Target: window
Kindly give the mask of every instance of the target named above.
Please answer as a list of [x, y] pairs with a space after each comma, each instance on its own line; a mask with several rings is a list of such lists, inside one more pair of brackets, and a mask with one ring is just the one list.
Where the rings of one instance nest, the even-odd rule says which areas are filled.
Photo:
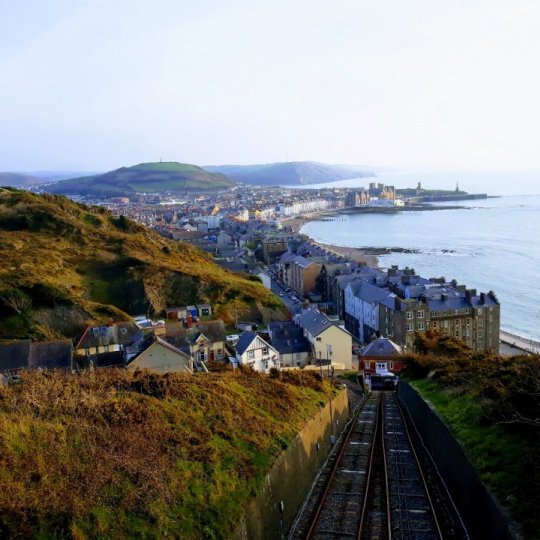
[[406, 319], [413, 319], [413, 312], [411, 311], [407, 311], [406, 314]]
[[266, 346], [262, 348], [262, 354], [264, 355], [268, 355], [268, 350], [269, 352], [268, 346], [267, 348]]
[[218, 358], [222, 358], [223, 354], [223, 353], [222, 349], [217, 349], [217, 356]]
[[321, 337], [317, 337], [316, 340], [317, 341], [321, 341]]
[[412, 323], [408, 323], [407, 326], [407, 332], [412, 332], [414, 329], [414, 325]]
[[456, 330], [455, 333], [455, 337], [459, 337], [460, 335], [460, 334], [459, 330]]
[[466, 325], [469, 326], [471, 322], [471, 320], [472, 319], [468, 318], [466, 320]]
[[418, 325], [418, 330], [425, 330], [425, 323], [423, 322], [419, 322]]
[[425, 318], [424, 317], [424, 312], [423, 310], [419, 310], [417, 313], [417, 317], [421, 319]]
[[252, 351], [247, 351], [247, 358], [250, 359], [254, 359], [254, 351], [250, 350]]
[[442, 320], [442, 325], [444, 328], [448, 328], [449, 326], [449, 322], [448, 320], [444, 320], [443, 322]]
[[455, 326], [459, 326], [460, 322], [459, 319], [456, 319], [455, 322]]
[[438, 327], [438, 323], [437, 321], [433, 321], [431, 324], [432, 328], [436, 328]]
[[482, 308], [480, 308], [477, 310], [477, 314], [478, 316], [482, 316]]

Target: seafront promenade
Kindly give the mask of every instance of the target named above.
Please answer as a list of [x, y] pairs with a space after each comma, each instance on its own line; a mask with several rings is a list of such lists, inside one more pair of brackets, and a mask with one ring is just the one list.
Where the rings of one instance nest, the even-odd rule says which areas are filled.
[[511, 354], [515, 355], [524, 352], [536, 354], [540, 354], [540, 342], [532, 339], [527, 339], [512, 333], [502, 330], [500, 331], [501, 351], [502, 354]]

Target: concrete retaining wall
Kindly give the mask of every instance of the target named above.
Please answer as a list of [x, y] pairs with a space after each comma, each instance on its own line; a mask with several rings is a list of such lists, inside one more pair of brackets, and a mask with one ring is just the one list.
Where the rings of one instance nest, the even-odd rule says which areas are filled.
[[509, 540], [513, 538], [505, 518], [482, 482], [477, 472], [466, 456], [464, 450], [443, 421], [430, 406], [409, 384], [400, 382], [398, 386], [398, 397], [408, 411], [425, 446], [432, 458], [451, 495], [471, 539], [476, 540]]
[[348, 391], [344, 389], [334, 400], [319, 411], [307, 424], [292, 442], [290, 447], [280, 455], [267, 475], [259, 492], [250, 504], [239, 526], [236, 537], [239, 540], [273, 540], [286, 537], [299, 509], [303, 502], [321, 465], [327, 457], [331, 449], [332, 419], [334, 429], [333, 433], [337, 436], [343, 429], [349, 417]]

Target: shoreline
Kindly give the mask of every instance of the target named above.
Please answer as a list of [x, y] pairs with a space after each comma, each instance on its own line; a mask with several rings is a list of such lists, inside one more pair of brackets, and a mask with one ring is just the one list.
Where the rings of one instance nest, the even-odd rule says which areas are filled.
[[[370, 253], [367, 249], [363, 248], [348, 247], [322, 243], [315, 240], [307, 235], [303, 235], [308, 238], [310, 242], [328, 251], [345, 258], [375, 268], [379, 268], [379, 260], [376, 254]], [[320, 217], [326, 216], [330, 217], [336, 215], [327, 211], [322, 213], [310, 214], [306, 216], [285, 219], [280, 222], [284, 225], [289, 227], [296, 233], [301, 233], [301, 228], [306, 224], [312, 221], [316, 221]]]
[[[392, 252], [403, 252], [401, 248], [364, 248], [340, 246], [319, 242], [304, 234], [312, 243], [343, 257], [376, 268], [381, 268], [377, 254], [373, 253], [372, 250], [379, 250], [378, 255], [386, 254]], [[532, 338], [500, 328], [500, 342], [505, 350], [504, 354], [508, 355], [529, 354], [540, 354], [540, 342]], [[333, 218], [339, 219], [339, 215], [331, 211], [326, 211], [300, 217], [290, 218], [280, 221], [283, 225], [291, 227], [294, 232], [302, 234], [301, 230], [304, 225], [312, 221], [333, 221]], [[329, 219], [319, 219], [325, 217]]]

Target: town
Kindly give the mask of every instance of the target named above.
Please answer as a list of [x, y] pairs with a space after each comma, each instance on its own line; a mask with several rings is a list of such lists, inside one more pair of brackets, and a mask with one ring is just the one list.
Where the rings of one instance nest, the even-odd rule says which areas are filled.
[[88, 327], [82, 336], [48, 342], [12, 341], [0, 343], [0, 371], [5, 381], [16, 379], [20, 370], [56, 368], [74, 370], [104, 367], [122, 367], [130, 370], [147, 369], [159, 372], [207, 372], [215, 362], [234, 367], [249, 366], [256, 371], [268, 373], [272, 369], [314, 369], [325, 375], [342, 370], [358, 370], [367, 383], [374, 374], [398, 375], [402, 366], [397, 357], [401, 352], [414, 352], [416, 334], [433, 329], [462, 340], [473, 351], [499, 352], [500, 304], [494, 292], [478, 292], [445, 277], [420, 277], [413, 268], [380, 268], [350, 259], [309, 239], [291, 225], [306, 219], [337, 220], [332, 212], [354, 207], [387, 208], [408, 206], [410, 201], [397, 195], [393, 186], [371, 183], [367, 189], [320, 189], [266, 188], [242, 185], [209, 194], [139, 194], [135, 197], [85, 201], [107, 207], [115, 216], [125, 216], [149, 227], [172, 240], [190, 243], [212, 256], [217, 264], [228, 270], [249, 275], [279, 296], [289, 315], [286, 319], [262, 322], [236, 320], [233, 327], [213, 317], [212, 305], [172, 306], [156, 316], [134, 313], [131, 321], [110, 321], [105, 325]]

